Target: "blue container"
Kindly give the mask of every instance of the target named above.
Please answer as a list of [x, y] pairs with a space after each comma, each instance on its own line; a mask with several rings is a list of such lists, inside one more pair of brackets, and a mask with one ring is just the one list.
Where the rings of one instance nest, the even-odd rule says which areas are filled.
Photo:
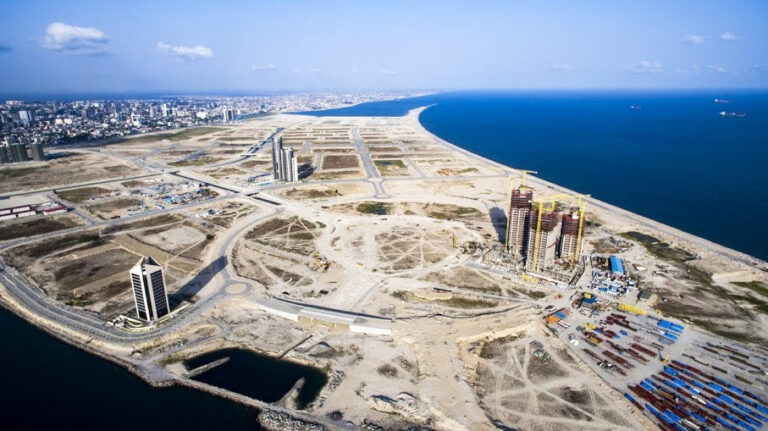
[[657, 325], [663, 328], [668, 328], [671, 326], [671, 322], [667, 321], [662, 319], [661, 321], [660, 319]]
[[703, 423], [706, 423], [706, 419], [705, 418], [701, 416], [696, 413], [693, 413], [690, 415], [699, 421]]
[[668, 338], [675, 341], [678, 339], [677, 335], [674, 334], [668, 331], [666, 333], [665, 331], [664, 337]]
[[717, 392], [722, 392], [723, 388], [721, 386], [714, 383], [709, 383], [708, 386], [711, 389]]
[[668, 366], [664, 366], [664, 371], [673, 376], [677, 376], [677, 371], [672, 368]]

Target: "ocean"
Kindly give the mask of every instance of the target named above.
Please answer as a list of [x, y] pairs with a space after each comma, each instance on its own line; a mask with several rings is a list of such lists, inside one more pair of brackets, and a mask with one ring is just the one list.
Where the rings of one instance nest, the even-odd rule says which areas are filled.
[[[310, 112], [306, 114], [329, 116], [399, 116], [416, 107], [430, 105], [420, 116], [421, 124], [435, 135], [475, 153], [508, 166], [538, 171], [542, 178], [764, 260], [768, 260], [768, 229], [764, 220], [768, 210], [768, 91], [720, 90], [650, 91], [476, 91], [454, 92], [391, 101], [368, 103], [340, 109]], [[745, 113], [746, 117], [721, 117], [719, 111]], [[715, 103], [716, 99], [725, 99], [729, 103]]]

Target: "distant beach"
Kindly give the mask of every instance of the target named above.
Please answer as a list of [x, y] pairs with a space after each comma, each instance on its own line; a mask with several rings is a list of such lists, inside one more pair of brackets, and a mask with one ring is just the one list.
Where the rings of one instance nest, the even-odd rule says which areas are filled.
[[[768, 210], [768, 202], [760, 198], [768, 187], [768, 176], [764, 172], [768, 159], [768, 91], [654, 91], [653, 92], [585, 91], [454, 92], [392, 101], [367, 103], [348, 108], [310, 112], [305, 114], [329, 116], [401, 116], [418, 106], [433, 105], [421, 114], [420, 121], [431, 133], [470, 151], [512, 167], [537, 170], [540, 177], [764, 260], [768, 259], [768, 231], [760, 219]], [[725, 105], [713, 102], [715, 98], [730, 100], [727, 109], [747, 113], [744, 118], [722, 118], [719, 113]]]

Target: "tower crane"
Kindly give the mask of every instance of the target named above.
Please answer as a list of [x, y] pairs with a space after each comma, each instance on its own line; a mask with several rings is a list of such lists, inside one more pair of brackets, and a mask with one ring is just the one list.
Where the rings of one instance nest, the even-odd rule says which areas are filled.
[[579, 217], [579, 223], [576, 242], [576, 248], [575, 253], [571, 256], [570, 263], [570, 268], [572, 269], [578, 256], [580, 256], [581, 250], [581, 239], [583, 231], [585, 216], [585, 208], [586, 204], [584, 198], [591, 196], [589, 195], [577, 195], [577, 205]]
[[[520, 181], [521, 181], [520, 185], [520, 188], [530, 188], [530, 187], [526, 185], [527, 174], [536, 174], [539, 172], [532, 170], [519, 169], [516, 171], [521, 172]], [[517, 177], [513, 175], [509, 176], [510, 185]]]
[[[537, 207], [537, 217], [534, 241], [533, 258], [531, 265], [532, 270], [536, 271], [537, 267], [538, 255], [541, 232], [541, 220], [543, 211], [551, 212], [555, 210], [556, 206], [556, 201], [559, 199], [571, 199], [573, 196], [569, 194], [557, 194], [534, 199], [534, 203]], [[547, 201], [549, 204], [545, 209], [544, 205]]]

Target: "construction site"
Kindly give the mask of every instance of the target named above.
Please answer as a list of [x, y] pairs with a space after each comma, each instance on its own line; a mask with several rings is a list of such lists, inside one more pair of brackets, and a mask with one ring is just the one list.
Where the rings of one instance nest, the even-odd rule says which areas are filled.
[[[583, 430], [687, 429], [760, 429], [766, 417], [768, 354], [768, 277], [765, 263], [540, 179], [535, 172], [510, 168], [476, 156], [430, 134], [418, 122], [419, 108], [402, 117], [316, 117], [282, 114], [170, 134], [140, 136], [100, 147], [67, 149], [76, 156], [48, 160], [34, 169], [58, 169], [56, 160], [94, 161], [89, 177], [40, 183], [25, 173], [5, 174], [16, 182], [7, 208], [64, 209], [63, 213], [0, 221], [2, 304], [62, 338], [126, 366], [154, 385], [186, 385], [253, 407], [298, 429]], [[139, 260], [162, 270], [171, 313], [146, 325], [138, 320], [129, 273]], [[273, 386], [267, 383], [270, 370], [280, 370]]]

